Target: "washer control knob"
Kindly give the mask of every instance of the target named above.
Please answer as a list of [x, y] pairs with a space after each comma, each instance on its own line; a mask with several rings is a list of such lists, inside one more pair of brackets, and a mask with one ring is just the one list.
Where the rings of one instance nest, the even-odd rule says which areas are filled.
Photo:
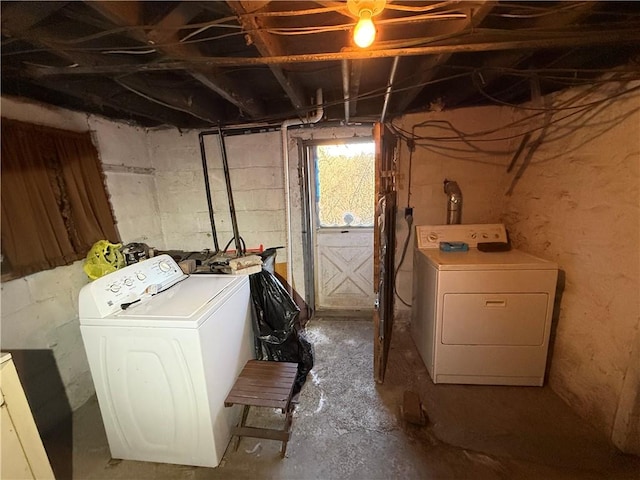
[[146, 275], [142, 272], [137, 272], [136, 275], [137, 279], [141, 281], [145, 280], [146, 279]]
[[490, 237], [485, 233], [483, 233], [482, 236], [482, 238], [486, 239]]
[[170, 264], [165, 261], [160, 261], [158, 265], [161, 271], [164, 272], [168, 272], [171, 268]]
[[472, 239], [476, 239], [477, 237], [477, 233], [473, 232], [472, 234], [471, 232], [471, 237]]
[[435, 242], [438, 240], [438, 236], [437, 233], [433, 232], [428, 234], [427, 238], [429, 242]]
[[115, 283], [109, 287], [110, 292], [117, 293], [120, 289], [121, 288], [119, 284]]
[[130, 278], [126, 278], [124, 282], [125, 286], [129, 286], [133, 285], [133, 279]]

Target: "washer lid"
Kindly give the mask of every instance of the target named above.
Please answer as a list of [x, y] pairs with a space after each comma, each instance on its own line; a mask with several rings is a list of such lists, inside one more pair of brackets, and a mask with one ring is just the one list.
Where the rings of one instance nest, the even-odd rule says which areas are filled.
[[527, 270], [542, 270], [557, 269], [557, 264], [534, 256], [518, 250], [512, 250], [505, 252], [482, 252], [475, 248], [469, 248], [468, 252], [444, 252], [438, 249], [421, 249], [416, 252], [423, 254], [438, 270], [459, 271], [482, 270], [514, 270], [518, 269]]
[[156, 295], [142, 299], [125, 310], [121, 310], [113, 315], [99, 319], [81, 319], [81, 324], [86, 325], [115, 326], [198, 328], [225, 300], [231, 296], [244, 284], [248, 282], [248, 276], [216, 275], [192, 275], [191, 277]]

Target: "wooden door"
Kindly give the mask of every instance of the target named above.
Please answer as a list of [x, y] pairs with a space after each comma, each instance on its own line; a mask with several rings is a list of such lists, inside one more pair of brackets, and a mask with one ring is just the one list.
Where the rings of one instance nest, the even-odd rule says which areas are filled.
[[381, 384], [384, 380], [392, 332], [394, 306], [395, 246], [396, 204], [396, 186], [395, 182], [396, 162], [396, 149], [397, 139], [389, 129], [383, 124], [378, 123], [374, 127], [374, 137], [376, 145], [376, 179], [375, 190], [376, 206], [374, 230], [374, 290], [376, 294], [376, 305], [373, 316], [374, 324], [374, 378]]

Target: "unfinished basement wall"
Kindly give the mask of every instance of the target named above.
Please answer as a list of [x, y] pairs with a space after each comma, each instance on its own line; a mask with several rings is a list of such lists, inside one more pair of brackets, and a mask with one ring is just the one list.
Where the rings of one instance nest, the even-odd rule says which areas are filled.
[[[572, 110], [557, 111], [551, 119], [555, 121], [571, 112], [579, 112], [549, 127], [541, 145], [535, 152], [521, 179], [513, 186], [513, 193], [504, 197], [504, 219], [516, 247], [556, 262], [561, 270], [564, 285], [551, 346], [551, 365], [549, 381], [553, 389], [584, 417], [608, 435], [618, 447], [627, 452], [640, 454], [640, 340], [639, 336], [640, 298], [640, 91], [621, 95], [624, 90], [640, 85], [611, 83], [598, 88], [574, 89], [544, 98], [548, 105], [568, 107], [592, 103], [593, 107], [584, 111]], [[506, 193], [511, 185], [510, 177], [502, 189]], [[532, 113], [522, 110], [521, 116]]]
[[[149, 151], [155, 171], [155, 175], [165, 248], [192, 251], [213, 250], [214, 246], [207, 202], [198, 131], [179, 131], [175, 129], [150, 131], [148, 138]], [[248, 249], [258, 248], [262, 244], [264, 248], [286, 245], [284, 210], [282, 159], [279, 132], [265, 132], [225, 137], [225, 143], [230, 177], [239, 233]], [[232, 226], [218, 134], [205, 136], [204, 140], [217, 236], [221, 250], [230, 241], [229, 250], [235, 250]], [[281, 249], [278, 254], [278, 261], [284, 261], [285, 255]]]
[[[501, 183], [515, 148], [514, 141], [502, 128], [513, 120], [513, 113], [510, 109], [498, 107], [478, 107], [441, 112], [437, 111], [403, 116], [393, 122], [406, 138], [414, 138], [415, 149], [412, 155], [405, 139], [400, 142], [398, 173], [397, 177], [398, 203], [396, 234], [397, 244], [395, 253], [396, 269], [402, 260], [396, 280], [396, 287], [400, 300], [396, 295], [395, 302], [396, 319], [409, 320], [411, 312], [409, 305], [412, 301], [413, 253], [415, 246], [415, 225], [445, 224], [448, 198], [444, 191], [444, 179], [457, 181], [463, 195], [462, 224], [499, 223], [503, 199]], [[481, 132], [496, 131], [481, 138], [498, 140], [477, 142], [477, 149], [461, 141], [454, 129], [463, 132], [472, 138]], [[404, 215], [406, 206], [413, 207], [413, 226], [410, 232]], [[402, 261], [403, 247], [409, 233], [410, 237], [405, 256]]]
[[[40, 430], [45, 431], [59, 421], [62, 416], [82, 405], [94, 392], [93, 386], [80, 333], [78, 317], [78, 293], [88, 280], [82, 269], [82, 260], [67, 266], [60, 267], [2, 283], [1, 296], [1, 349], [15, 353], [16, 364]], [[23, 121], [74, 131], [92, 131], [95, 143], [105, 169], [106, 181], [122, 241], [155, 241], [160, 235], [155, 194], [155, 186], [151, 175], [144, 130], [98, 117], [47, 106], [11, 97], [1, 97], [2, 116]]]

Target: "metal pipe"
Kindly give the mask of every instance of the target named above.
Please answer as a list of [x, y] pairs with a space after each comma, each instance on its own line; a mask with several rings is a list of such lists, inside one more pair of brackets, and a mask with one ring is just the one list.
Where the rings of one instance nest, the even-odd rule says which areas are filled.
[[317, 89], [316, 100], [317, 108], [314, 116], [305, 120], [295, 119], [285, 120], [281, 126], [281, 137], [283, 157], [283, 168], [285, 196], [285, 212], [287, 240], [287, 281], [292, 290], [293, 288], [292, 265], [293, 258], [292, 249], [291, 206], [290, 191], [289, 161], [288, 144], [288, 128], [292, 126], [315, 123], [321, 120], [324, 114], [322, 89]]
[[444, 179], [444, 191], [449, 197], [447, 208], [447, 224], [461, 224], [462, 208], [462, 193], [457, 183], [457, 182]]
[[214, 243], [215, 253], [220, 252], [215, 224], [210, 185], [209, 180], [207, 162], [204, 141], [204, 137], [203, 133], [199, 133], [199, 139], [202, 163], [205, 185], [205, 189], [209, 214], [210, 223], [212, 232], [212, 236]]
[[350, 99], [349, 88], [350, 90], [349, 81], [349, 61], [345, 59], [342, 62], [342, 74], [343, 92], [343, 96], [345, 116], [345, 123], [349, 124], [350, 110]]
[[384, 102], [380, 119], [380, 123], [383, 123], [385, 118], [389, 100], [390, 98], [395, 76], [400, 57], [396, 56], [394, 59], [391, 70], [388, 85], [385, 93]]
[[244, 250], [241, 244], [236, 215], [231, 184], [224, 136], [221, 128], [218, 128], [219, 142], [221, 151], [226, 187], [233, 233], [236, 250], [236, 255], [240, 256]]

